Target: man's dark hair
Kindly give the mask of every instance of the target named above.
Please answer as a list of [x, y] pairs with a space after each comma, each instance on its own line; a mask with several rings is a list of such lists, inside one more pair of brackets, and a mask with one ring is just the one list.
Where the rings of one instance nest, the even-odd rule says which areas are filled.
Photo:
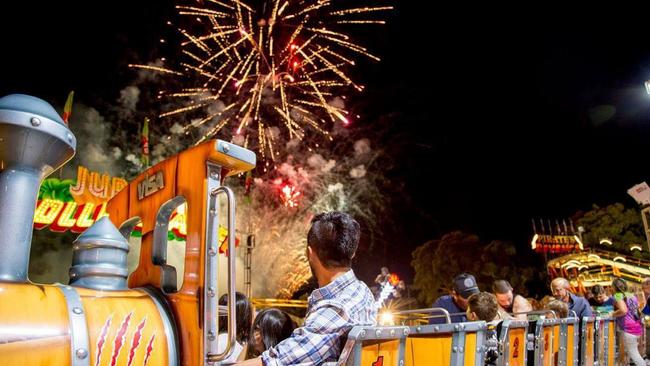
[[344, 267], [349, 268], [353, 257], [358, 245], [360, 234], [360, 226], [356, 220], [346, 213], [333, 211], [316, 215], [311, 222], [312, 225], [307, 236], [307, 243], [315, 252], [322, 264], [327, 267]]
[[595, 296], [597, 296], [603, 293], [605, 293], [605, 289], [600, 285], [594, 285], [591, 289], [591, 293]]
[[498, 304], [496, 298], [493, 294], [486, 292], [482, 292], [471, 295], [468, 300], [468, 307], [470, 311], [475, 313], [479, 320], [487, 321], [487, 322], [491, 321], [496, 317], [498, 310]]
[[505, 280], [495, 280], [493, 283], [492, 288], [493, 292], [497, 294], [505, 294], [512, 290], [514, 290], [513, 289], [509, 282]]

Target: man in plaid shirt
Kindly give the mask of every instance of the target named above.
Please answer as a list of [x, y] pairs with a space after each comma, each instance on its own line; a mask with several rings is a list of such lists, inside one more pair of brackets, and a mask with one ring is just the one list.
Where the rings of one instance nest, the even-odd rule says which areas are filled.
[[373, 295], [365, 284], [356, 278], [351, 268], [351, 262], [357, 248], [360, 234], [359, 224], [350, 215], [339, 212], [320, 213], [312, 219], [312, 224], [307, 237], [307, 256], [312, 272], [319, 284], [319, 288], [313, 291], [309, 298], [307, 315], [303, 326], [295, 330], [290, 338], [263, 352], [260, 358], [245, 361], [239, 365], [251, 366], [320, 365], [337, 361], [348, 333], [352, 327], [359, 325], [376, 325], [376, 309]]

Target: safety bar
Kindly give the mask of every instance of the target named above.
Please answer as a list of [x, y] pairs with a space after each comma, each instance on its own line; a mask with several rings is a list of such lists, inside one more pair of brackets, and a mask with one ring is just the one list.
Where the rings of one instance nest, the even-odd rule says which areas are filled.
[[[431, 365], [443, 365], [460, 366], [465, 365], [480, 366], [484, 365], [486, 346], [487, 323], [483, 321], [466, 322], [442, 324], [433, 324], [418, 326], [411, 326], [407, 345], [406, 354], [416, 358], [421, 362], [406, 362], [406, 365], [416, 365], [420, 364]], [[445, 351], [432, 352], [433, 342], [446, 349]], [[432, 360], [431, 357], [436, 360], [428, 363], [421, 360], [425, 359]], [[465, 363], [471, 359], [474, 362]], [[440, 341], [445, 340], [441, 345]], [[451, 344], [447, 343], [451, 339]], [[473, 355], [468, 356], [469, 352]]]
[[[536, 365], [542, 365], [544, 360], [552, 359], [555, 352], [559, 350], [559, 345], [561, 344], [560, 333], [561, 319], [541, 319], [536, 322], [535, 330], [531, 329], [535, 333], [529, 333], [529, 341], [533, 340], [534, 348], [533, 360]], [[565, 359], [559, 359], [560, 364], [565, 364], [566, 358], [566, 354], [564, 354]]]
[[447, 309], [437, 307], [435, 308], [429, 308], [409, 310], [398, 311], [393, 313], [393, 315], [419, 314], [436, 313], [442, 313], [442, 315], [430, 316], [424, 318], [445, 317], [447, 322], [447, 323], [451, 323], [450, 314]]
[[[209, 204], [208, 234], [206, 240], [206, 274], [204, 280], [204, 295], [205, 303], [204, 322], [206, 326], [203, 331], [207, 333], [206, 354], [206, 362], [211, 363], [218, 362], [228, 357], [236, 340], [236, 309], [235, 286], [235, 199], [233, 191], [224, 185], [210, 191]], [[218, 239], [218, 217], [216, 203], [218, 194], [225, 194], [227, 198], [228, 215], [227, 220], [228, 238], [228, 273], [227, 282], [228, 312], [227, 317], [228, 321], [227, 332], [228, 336], [225, 348], [221, 353], [214, 353], [217, 330], [215, 325], [218, 314], [216, 296], [217, 249], [214, 245]]]
[[571, 317], [578, 318], [577, 315], [577, 313], [573, 310], [569, 310], [568, 313], [571, 314], [572, 312], [573, 316]]
[[346, 343], [341, 352], [337, 365], [356, 366], [361, 365], [362, 355], [362, 350], [364, 347], [364, 342], [376, 342], [378, 348], [373, 347], [375, 351], [379, 351], [381, 348], [382, 341], [398, 341], [398, 346], [396, 356], [397, 360], [401, 361], [402, 366], [405, 361], [405, 357], [406, 339], [410, 331], [409, 327], [403, 326], [381, 326], [377, 327], [369, 326], [356, 326], [349, 331]]
[[525, 312], [518, 312], [510, 313], [508, 314], [515, 315], [519, 315], [523, 314], [530, 315], [545, 315], [550, 313], [551, 314], [556, 318], [557, 318], [557, 316], [556, 312], [550, 309], [545, 309], [541, 310], [537, 310]]
[[581, 365], [590, 365], [594, 363], [595, 359], [595, 342], [597, 317], [583, 317], [581, 320], [580, 333], [581, 331], [580, 340], [581, 347], [580, 350], [580, 361]]
[[529, 324], [527, 321], [510, 319], [505, 319], [501, 324], [501, 331], [498, 335], [499, 339], [499, 356], [497, 360], [497, 366], [505, 366], [513, 364], [522, 365], [527, 365], [527, 356], [526, 345], [528, 328]]

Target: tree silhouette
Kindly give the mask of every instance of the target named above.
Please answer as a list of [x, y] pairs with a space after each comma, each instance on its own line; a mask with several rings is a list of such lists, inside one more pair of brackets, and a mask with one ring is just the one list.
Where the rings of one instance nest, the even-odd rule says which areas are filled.
[[439, 239], [429, 241], [418, 247], [413, 251], [411, 264], [415, 271], [414, 282], [412, 288], [419, 291], [417, 298], [423, 306], [429, 306], [438, 297], [451, 291], [451, 285], [454, 277], [459, 273], [468, 272], [475, 276], [481, 291], [491, 291], [491, 283], [497, 279], [506, 279], [511, 283], [516, 293], [526, 296], [538, 295], [546, 291], [545, 286], [546, 271], [543, 260], [528, 247], [518, 248], [513, 243], [496, 240], [486, 243], [482, 242], [477, 235], [456, 231], [444, 235]]

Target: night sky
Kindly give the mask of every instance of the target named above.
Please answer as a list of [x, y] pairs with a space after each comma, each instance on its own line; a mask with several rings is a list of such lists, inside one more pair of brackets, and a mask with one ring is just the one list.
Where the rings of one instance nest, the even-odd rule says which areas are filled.
[[[648, 179], [646, 142], [650, 136], [650, 98], [642, 85], [650, 76], [650, 23], [638, 9], [604, 9], [595, 13], [532, 9], [476, 8], [467, 4], [429, 9], [420, 7], [423, 1], [395, 1], [396, 9], [383, 29], [365, 34], [370, 48], [384, 60], [377, 64], [364, 63], [357, 74], [366, 81], [367, 92], [354, 98], [363, 100], [365, 120], [390, 120], [396, 143], [395, 156], [400, 164], [393, 177], [406, 185], [405, 205], [397, 211], [404, 236], [395, 240], [395, 254], [386, 262], [408, 275], [411, 248], [456, 228], [478, 234], [483, 240], [504, 239], [526, 246], [531, 234], [530, 218], [564, 218], [597, 204], [620, 202], [634, 208], [634, 201], [625, 193], [630, 186]], [[18, 92], [40, 96], [60, 108], [69, 90], [74, 89], [78, 100], [92, 106], [95, 99], [115, 100], [134, 74], [125, 64], [144, 63], [164, 55], [159, 43], [167, 14], [173, 14], [173, 2], [166, 0], [118, 0], [69, 4], [60, 2], [24, 2], [16, 9], [3, 11], [0, 33], [2, 56], [0, 72], [0, 95]]]

